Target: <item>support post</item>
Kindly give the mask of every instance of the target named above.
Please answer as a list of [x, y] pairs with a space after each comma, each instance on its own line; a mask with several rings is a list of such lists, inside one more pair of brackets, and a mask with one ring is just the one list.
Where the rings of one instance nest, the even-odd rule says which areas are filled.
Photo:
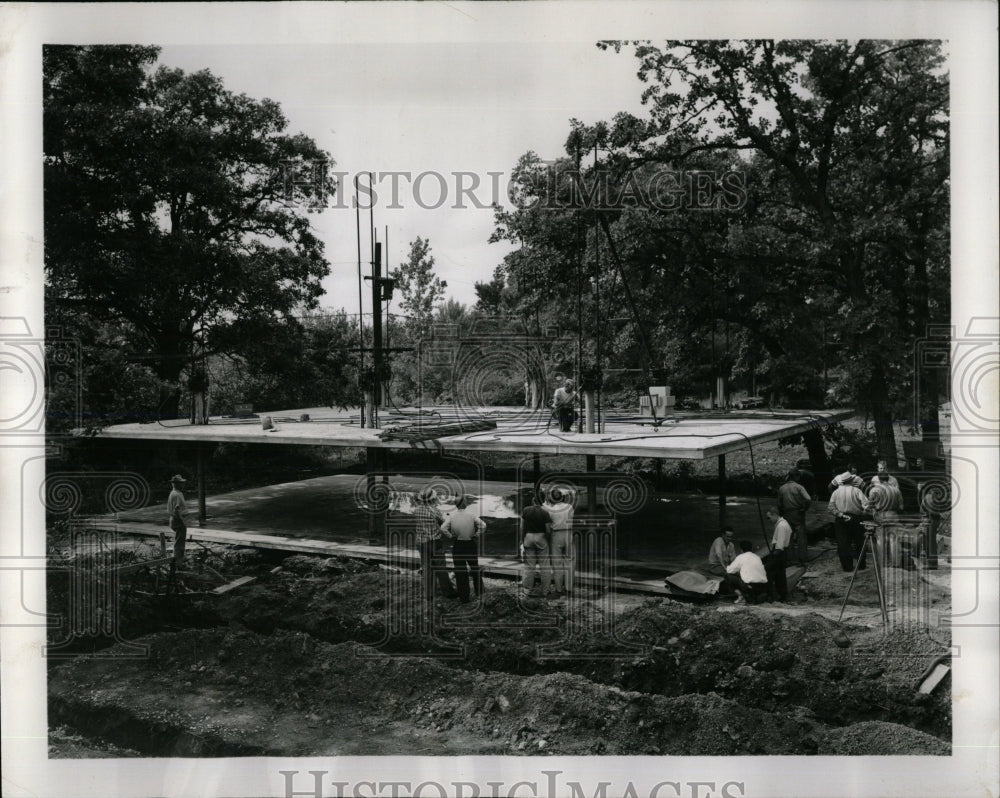
[[585, 431], [588, 433], [595, 433], [595, 414], [596, 404], [593, 390], [584, 392], [585, 412]]
[[206, 500], [205, 448], [205, 445], [201, 443], [196, 443], [196, 472], [198, 503], [198, 523], [199, 527], [204, 527], [207, 521]]
[[373, 250], [372, 269], [372, 300], [373, 358], [373, 368], [372, 403], [376, 410], [382, 403], [381, 389], [383, 377], [383, 342], [382, 319], [382, 273], [381, 268], [382, 246], [380, 242], [375, 242]]
[[718, 493], [719, 527], [720, 529], [726, 525], [726, 505], [727, 497], [726, 492], [727, 488], [726, 467], [725, 454], [718, 455]]
[[376, 512], [371, 509], [376, 493], [375, 487], [376, 483], [376, 473], [379, 469], [381, 454], [377, 447], [366, 447], [366, 491], [368, 498], [369, 509], [368, 522], [368, 544], [374, 546], [385, 545], [385, 513], [381, 511]]
[[[588, 511], [591, 515], [597, 515], [597, 486], [595, 480], [588, 480], [587, 487]], [[588, 474], [593, 473], [596, 469], [596, 455], [586, 455], [586, 470]]]
[[363, 411], [363, 417], [367, 415], [368, 428], [376, 428], [376, 406], [374, 400], [374, 395], [372, 391], [367, 388], [364, 392], [364, 402], [365, 408]]
[[925, 557], [925, 565], [930, 570], [937, 570], [938, 566], [938, 558], [937, 535], [941, 519], [940, 514], [932, 511], [927, 511], [926, 537], [924, 549]]

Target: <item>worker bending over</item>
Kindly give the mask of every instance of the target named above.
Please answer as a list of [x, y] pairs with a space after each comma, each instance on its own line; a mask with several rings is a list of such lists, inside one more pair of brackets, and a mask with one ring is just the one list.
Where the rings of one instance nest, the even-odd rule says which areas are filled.
[[726, 569], [727, 573], [731, 578], [731, 582], [741, 595], [736, 599], [735, 604], [755, 604], [766, 596], [768, 583], [768, 579], [764, 565], [759, 556], [754, 552], [752, 543], [748, 540], [740, 540], [741, 552]]

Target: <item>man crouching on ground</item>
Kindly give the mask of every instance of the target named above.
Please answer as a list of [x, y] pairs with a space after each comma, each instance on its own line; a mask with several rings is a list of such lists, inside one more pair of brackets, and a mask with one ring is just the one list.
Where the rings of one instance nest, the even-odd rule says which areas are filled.
[[766, 571], [762, 561], [758, 555], [753, 552], [753, 544], [748, 540], [740, 540], [741, 552], [726, 569], [728, 575], [735, 577], [732, 581], [740, 595], [734, 603], [739, 604], [755, 604], [766, 595], [768, 582]]

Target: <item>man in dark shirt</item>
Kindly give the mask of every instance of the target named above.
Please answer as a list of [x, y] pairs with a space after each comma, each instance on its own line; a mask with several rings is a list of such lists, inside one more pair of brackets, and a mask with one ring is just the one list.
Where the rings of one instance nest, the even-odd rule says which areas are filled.
[[444, 518], [436, 506], [438, 499], [437, 493], [431, 487], [425, 487], [415, 496], [414, 511], [416, 530], [415, 543], [420, 555], [422, 586], [422, 593], [427, 603], [432, 603], [434, 598], [434, 580], [436, 580], [441, 591], [447, 598], [453, 598], [458, 595], [448, 575], [444, 554], [444, 544], [442, 528]]
[[[533, 493], [532, 498], [533, 503], [522, 512], [521, 521], [521, 534], [524, 563], [522, 578], [522, 587], [532, 595], [541, 595], [545, 585], [550, 581], [551, 575], [547, 573], [549, 560], [548, 556], [549, 548], [548, 537], [550, 533], [552, 520], [551, 515], [541, 505], [541, 499], [537, 493]], [[541, 577], [542, 589], [536, 589], [535, 584], [536, 574]]]
[[805, 513], [811, 503], [811, 496], [800, 483], [800, 476], [797, 468], [788, 472], [786, 480], [779, 488], [777, 492], [777, 509], [780, 516], [786, 520], [791, 527], [793, 532], [792, 547], [800, 564], [805, 564], [808, 559], [808, 545], [805, 521]]

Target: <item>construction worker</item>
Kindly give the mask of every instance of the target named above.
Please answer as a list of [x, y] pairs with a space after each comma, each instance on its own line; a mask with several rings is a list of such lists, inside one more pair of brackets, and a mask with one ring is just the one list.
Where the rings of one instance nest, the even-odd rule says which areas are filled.
[[177, 474], [170, 479], [171, 489], [167, 502], [167, 507], [169, 518], [168, 525], [174, 533], [174, 544], [173, 548], [174, 560], [174, 567], [182, 564], [184, 560], [187, 534], [187, 517], [186, 502], [182, 490], [186, 481], [181, 475]]
[[469, 583], [471, 578], [476, 597], [481, 598], [483, 590], [482, 571], [478, 563], [478, 554], [482, 537], [485, 533], [486, 525], [482, 519], [468, 510], [468, 500], [463, 494], [456, 502], [456, 510], [448, 516], [443, 525], [442, 530], [445, 535], [450, 535], [452, 539], [452, 555], [457, 589], [460, 603], [468, 603], [470, 599]]
[[863, 483], [860, 477], [848, 475], [848, 479], [838, 485], [828, 502], [828, 510], [834, 518], [836, 540], [841, 567], [844, 572], [853, 572], [855, 557], [859, 558], [858, 570], [866, 568], [865, 558], [863, 554], [864, 532], [861, 522], [869, 507], [869, 502], [859, 485]]
[[[541, 506], [542, 502], [538, 494], [533, 491], [532, 504], [523, 511], [520, 522], [521, 549], [523, 553], [524, 562], [522, 576], [522, 587], [529, 595], [536, 596], [544, 595], [543, 591], [549, 582], [549, 545], [548, 541], [551, 531], [552, 516]], [[535, 589], [536, 576], [540, 577], [541, 589]]]
[[876, 485], [884, 485], [899, 490], [899, 482], [889, 473], [886, 459], [881, 459], [877, 461], [877, 470], [876, 475], [872, 477], [870, 487]]
[[740, 540], [741, 552], [726, 569], [727, 573], [733, 577], [734, 585], [740, 594], [734, 603], [739, 604], [755, 604], [766, 596], [767, 591], [768, 579], [764, 564], [758, 555], [754, 552], [752, 543], [748, 540]]
[[835, 476], [828, 486], [830, 491], [834, 491], [843, 484], [852, 484], [860, 488], [864, 486], [864, 481], [857, 473], [857, 467], [852, 463], [847, 465], [847, 470], [842, 473]]
[[575, 414], [573, 403], [577, 394], [574, 389], [575, 385], [573, 379], [566, 379], [561, 387], [555, 390], [553, 405], [555, 415], [559, 422], [561, 431], [564, 432], [571, 432]]
[[544, 508], [549, 514], [551, 518], [550, 561], [553, 577], [553, 592], [557, 595], [564, 595], [572, 591], [573, 566], [572, 531], [574, 510], [571, 491], [554, 488], [549, 493]]
[[708, 566], [704, 569], [706, 573], [716, 576], [726, 577], [726, 569], [735, 558], [735, 530], [728, 526], [723, 529], [722, 534], [715, 539], [711, 545], [708, 557]]
[[771, 542], [772, 550], [768, 556], [766, 565], [777, 599], [782, 602], [786, 600], [788, 591], [786, 578], [787, 556], [787, 551], [790, 546], [792, 534], [792, 528], [788, 521], [775, 509], [769, 509], [765, 515], [774, 526], [773, 536]]
[[793, 469], [788, 472], [785, 482], [777, 490], [777, 509], [779, 514], [792, 527], [792, 534], [793, 544], [799, 564], [805, 564], [808, 559], [808, 545], [805, 521], [805, 514], [810, 505], [812, 500], [810, 495], [800, 483], [800, 474], [797, 469]]
[[422, 595], [428, 603], [432, 603], [434, 596], [434, 581], [436, 580], [442, 593], [450, 599], [458, 595], [448, 576], [444, 554], [444, 544], [442, 528], [444, 518], [436, 506], [438, 499], [437, 493], [430, 487], [425, 487], [417, 494], [414, 509], [416, 521], [416, 530], [415, 543], [420, 555], [422, 583]]

